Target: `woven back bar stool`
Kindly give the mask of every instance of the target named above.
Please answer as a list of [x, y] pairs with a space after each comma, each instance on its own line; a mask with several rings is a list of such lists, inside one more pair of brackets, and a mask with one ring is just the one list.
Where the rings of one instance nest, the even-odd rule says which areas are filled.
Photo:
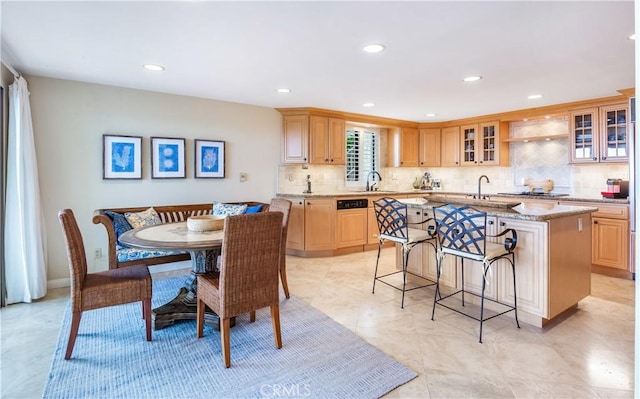
[[[411, 249], [420, 244], [427, 243], [432, 246], [437, 255], [437, 247], [435, 223], [431, 217], [419, 223], [408, 223], [407, 216], [407, 205], [393, 198], [385, 197], [374, 202], [374, 210], [379, 230], [379, 243], [372, 292], [374, 294], [376, 281], [383, 283], [402, 292], [401, 308], [404, 307], [405, 292], [430, 286], [435, 286], [435, 282], [418, 275], [407, 270], [408, 261]], [[378, 270], [381, 248], [386, 240], [402, 245], [402, 269], [379, 276]], [[407, 274], [418, 277], [424, 284], [407, 289]], [[385, 278], [400, 273], [402, 274], [402, 286], [396, 285], [384, 280]], [[408, 227], [412, 225], [419, 226], [427, 225], [427, 229]]]
[[[513, 229], [507, 229], [496, 235], [486, 235], [487, 214], [468, 206], [459, 206], [447, 204], [442, 206], [433, 208], [439, 244], [438, 267], [436, 286], [432, 312], [433, 321], [437, 304], [480, 322], [479, 342], [482, 343], [483, 322], [514, 310], [516, 325], [520, 328], [517, 315], [517, 309], [515, 267], [515, 255], [514, 251], [517, 244], [517, 232]], [[511, 266], [513, 279], [514, 301], [512, 305], [485, 297], [487, 278], [495, 262], [502, 259], [506, 260]], [[440, 270], [445, 255], [455, 256], [461, 259], [461, 289], [445, 296], [441, 295], [439, 282]], [[464, 273], [464, 259], [477, 262], [482, 269], [482, 288], [480, 294], [465, 290]], [[448, 305], [444, 301], [460, 293], [462, 306], [465, 306], [465, 293], [480, 297], [480, 316], [477, 317], [470, 313], [461, 311]], [[485, 299], [501, 305], [507, 309], [485, 318], [484, 311]], [[504, 244], [487, 240], [494, 239], [504, 236]]]

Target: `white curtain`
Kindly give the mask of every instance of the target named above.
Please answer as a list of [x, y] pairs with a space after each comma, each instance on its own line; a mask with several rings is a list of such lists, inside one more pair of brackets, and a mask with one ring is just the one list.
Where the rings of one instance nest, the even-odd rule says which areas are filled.
[[5, 228], [5, 271], [7, 294], [7, 303], [28, 302], [43, 297], [47, 290], [46, 263], [46, 234], [39, 189], [38, 173], [27, 82], [23, 77], [18, 77], [9, 88], [9, 118], [6, 207]]

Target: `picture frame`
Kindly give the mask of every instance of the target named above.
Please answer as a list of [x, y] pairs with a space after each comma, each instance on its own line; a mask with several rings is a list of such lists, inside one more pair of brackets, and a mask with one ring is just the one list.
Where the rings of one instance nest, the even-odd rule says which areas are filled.
[[152, 179], [161, 179], [186, 178], [185, 157], [185, 138], [151, 137], [151, 175]]
[[103, 179], [142, 179], [142, 136], [137, 136], [103, 134]]
[[207, 140], [195, 139], [195, 162], [195, 178], [225, 178], [225, 142], [216, 140]]

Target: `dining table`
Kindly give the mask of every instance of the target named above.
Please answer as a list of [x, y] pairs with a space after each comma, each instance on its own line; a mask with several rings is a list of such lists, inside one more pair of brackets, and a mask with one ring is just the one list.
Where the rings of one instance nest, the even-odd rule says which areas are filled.
[[[119, 238], [120, 244], [133, 248], [148, 250], [181, 250], [190, 252], [191, 262], [191, 272], [185, 280], [176, 297], [167, 303], [153, 310], [154, 329], [158, 330], [170, 325], [179, 320], [196, 320], [197, 292], [197, 275], [212, 272], [218, 272], [217, 260], [220, 255], [224, 233], [222, 229], [209, 231], [193, 231], [188, 229], [187, 222], [174, 222], [136, 228], [123, 233]], [[219, 320], [217, 315], [208, 308], [205, 314], [205, 322], [219, 329]], [[236, 320], [231, 320], [233, 326]]]

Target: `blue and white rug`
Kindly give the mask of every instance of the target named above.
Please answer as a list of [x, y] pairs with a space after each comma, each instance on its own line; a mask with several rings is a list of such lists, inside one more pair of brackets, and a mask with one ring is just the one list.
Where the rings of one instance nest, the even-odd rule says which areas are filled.
[[[258, 310], [256, 323], [249, 323], [248, 315], [238, 316], [236, 326], [231, 329], [231, 369], [224, 368], [221, 356], [219, 333], [209, 326], [205, 326], [204, 337], [197, 340], [195, 321], [184, 321], [154, 332], [152, 342], [146, 342], [140, 302], [84, 312], [71, 360], [63, 360], [70, 326], [70, 313], [67, 307], [48, 379], [43, 394], [44, 398], [281, 398], [377, 398], [416, 377], [416, 373], [391, 358], [324, 314], [302, 301], [293, 297], [280, 303], [283, 349], [275, 349], [269, 308]], [[158, 306], [173, 298], [182, 284], [184, 277], [154, 281], [153, 306]]]

